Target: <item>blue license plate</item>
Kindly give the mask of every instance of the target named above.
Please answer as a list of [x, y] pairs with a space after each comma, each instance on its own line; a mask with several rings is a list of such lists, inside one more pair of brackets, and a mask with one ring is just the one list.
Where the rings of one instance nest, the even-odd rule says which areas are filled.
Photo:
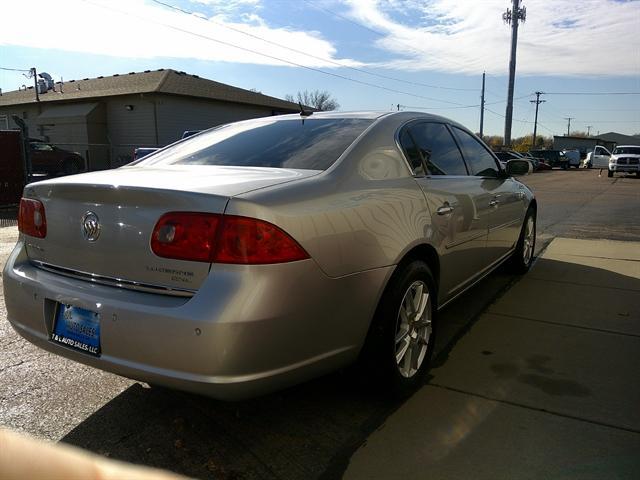
[[95, 312], [74, 306], [65, 304], [58, 304], [53, 332], [51, 338], [52, 341], [89, 354], [97, 356], [100, 354], [100, 314]]

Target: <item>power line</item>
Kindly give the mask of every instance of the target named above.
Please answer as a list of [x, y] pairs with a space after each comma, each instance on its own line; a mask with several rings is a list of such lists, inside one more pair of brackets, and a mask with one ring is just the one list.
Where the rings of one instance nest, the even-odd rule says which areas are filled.
[[201, 34], [196, 33], [170, 24], [154, 20], [128, 12], [124, 12], [120, 10], [107, 7], [107, 6], [93, 3], [87, 0], [81, 0], [84, 2], [103, 9], [108, 10], [163, 26], [170, 29], [230, 47], [275, 60], [284, 63], [333, 77], [390, 92], [447, 104], [463, 106], [464, 105], [457, 102], [448, 101], [394, 89], [371, 83], [312, 67], [247, 48]]
[[457, 109], [476, 108], [480, 106], [480, 104], [469, 105], [449, 107], [438, 107], [418, 106], [414, 106], [401, 104], [399, 105], [401, 108], [405, 108], [419, 110], [450, 110]]
[[197, 15], [195, 13], [158, 0], [150, 0], [153, 2], [168, 8], [199, 19], [208, 23], [213, 23], [219, 26], [284, 49], [324, 62], [330, 63], [337, 66], [380, 78], [417, 86], [439, 89], [461, 91], [477, 91], [477, 89], [461, 88], [449, 87], [423, 83], [398, 78], [372, 72], [364, 69], [342, 64], [342, 63], [329, 59], [321, 57], [281, 44], [242, 30], [211, 19], [208, 20]]
[[[506, 118], [506, 116], [485, 107], [485, 110], [488, 111], [493, 114], [499, 116], [503, 118]], [[521, 123], [532, 124], [534, 122], [525, 120], [514, 118], [513, 119], [513, 120]]]
[[[411, 106], [400, 104], [400, 107], [406, 108], [410, 108], [420, 110], [444, 110], [457, 109], [476, 108], [481, 106], [481, 104], [465, 105], [458, 106], [452, 107], [439, 107], [417, 106]], [[501, 104], [506, 102], [506, 100], [501, 100], [499, 101], [489, 102], [485, 102], [485, 107], [488, 105], [492, 105]], [[530, 96], [533, 94], [529, 94], [514, 98], [514, 101], [522, 99]], [[504, 118], [504, 114], [500, 116]]]
[[545, 94], [550, 95], [640, 95], [640, 92], [545, 92]]
[[8, 71], [23, 72], [29, 72], [32, 70], [28, 69], [18, 69], [12, 68], [0, 67], [0, 70]]

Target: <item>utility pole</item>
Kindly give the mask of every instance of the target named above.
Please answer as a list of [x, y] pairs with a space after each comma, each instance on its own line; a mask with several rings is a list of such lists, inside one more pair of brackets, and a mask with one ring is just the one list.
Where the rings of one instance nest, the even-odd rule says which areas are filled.
[[538, 110], [539, 104], [542, 103], [546, 102], [546, 100], [540, 100], [540, 95], [544, 94], [544, 92], [537, 91], [535, 92], [536, 98], [536, 100], [532, 100], [529, 102], [537, 104], [536, 105], [535, 114], [534, 126], [533, 137], [532, 145], [532, 149], [535, 149], [537, 132], [537, 128]]
[[564, 119], [568, 120], [567, 135], [568, 136], [570, 136], [570, 128], [571, 120], [576, 118], [574, 117], [564, 117]]
[[482, 140], [483, 137], [483, 129], [484, 117], [485, 95], [485, 78], [486, 74], [487, 73], [483, 72], [482, 79], [481, 101], [480, 122], [480, 124], [479, 135]]
[[508, 94], [505, 118], [505, 128], [504, 141], [505, 145], [511, 145], [511, 135], [513, 108], [513, 99], [515, 79], [516, 63], [517, 38], [519, 21], [525, 22], [526, 18], [526, 7], [520, 8], [520, 0], [512, 0], [512, 9], [509, 9], [501, 16], [506, 23], [511, 24], [512, 31], [511, 42], [511, 50], [509, 66], [509, 75]]
[[587, 126], [587, 137], [591, 136], [590, 135], [590, 129], [593, 127], [591, 126]]
[[40, 102], [38, 89], [37, 74], [36, 69], [37, 68], [33, 67], [31, 68], [30, 69], [30, 75], [32, 75], [34, 79], [34, 88], [36, 97], [36, 101]]

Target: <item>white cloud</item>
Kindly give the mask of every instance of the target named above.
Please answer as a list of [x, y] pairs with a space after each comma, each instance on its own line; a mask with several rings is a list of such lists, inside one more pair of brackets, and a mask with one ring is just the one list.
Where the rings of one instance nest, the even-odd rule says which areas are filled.
[[194, 4], [198, 4], [205, 5], [214, 11], [216, 15], [225, 15], [236, 14], [237, 12], [247, 8], [254, 10], [261, 8], [262, 4], [262, 0], [189, 0]]
[[[0, 24], [0, 45], [46, 48], [130, 58], [168, 57], [264, 65], [292, 65], [276, 60], [280, 58], [308, 67], [328, 69], [337, 68], [336, 62], [348, 66], [364, 66], [356, 59], [340, 58], [334, 43], [340, 41], [341, 28], [358, 28], [335, 19], [336, 30], [322, 32], [290, 27], [273, 27], [259, 13], [270, 7], [267, 0], [191, 0], [190, 7], [197, 15], [189, 15], [143, 0], [30, 0], [28, 9], [19, 1], [4, 1]], [[330, 3], [331, 7], [381, 33], [381, 37], [374, 37], [370, 47], [386, 52], [388, 59], [373, 66], [406, 71], [434, 70], [453, 73], [478, 74], [484, 70], [496, 74], [506, 73], [510, 46], [510, 29], [502, 22], [502, 14], [510, 3], [505, 0], [347, 0], [346, 4]], [[520, 28], [517, 69], [519, 74], [554, 75], [640, 75], [640, 2], [605, 0], [522, 0], [528, 11], [527, 21]], [[313, 21], [311, 15], [325, 15], [317, 10], [308, 7], [309, 22]], [[372, 34], [359, 29], [365, 42], [372, 38]], [[284, 45], [310, 55], [300, 54], [273, 44]], [[260, 37], [274, 43], [266, 43], [254, 37]], [[287, 17], [278, 20], [286, 25]], [[268, 56], [251, 53], [251, 49]], [[235, 48], [231, 45], [242, 46], [245, 50]]]
[[[53, 2], [41, 0], [32, 0], [27, 8], [20, 2], [4, 2], [0, 25], [0, 45], [11, 45], [38, 48], [51, 48], [77, 52], [132, 58], [170, 57], [241, 63], [276, 65], [289, 65], [278, 60], [249, 52], [255, 51], [310, 67], [335, 67], [334, 61], [347, 65], [358, 65], [354, 60], [336, 58], [336, 48], [318, 32], [302, 31], [286, 28], [271, 28], [256, 13], [245, 13], [236, 22], [228, 20], [229, 7], [205, 22], [201, 13], [190, 15], [139, 0], [132, 0], [117, 2], [106, 0], [70, 0]], [[231, 6], [259, 5], [257, 0], [235, 0], [228, 2], [213, 0], [201, 0], [201, 3]], [[311, 54], [314, 58], [277, 46], [272, 43], [284, 45]], [[240, 32], [246, 32], [273, 42], [269, 44]], [[241, 45], [245, 50], [235, 48], [230, 45]]]
[[[376, 41], [376, 45], [400, 58], [386, 62], [383, 66], [408, 70], [434, 70], [476, 74], [484, 70], [494, 73], [506, 73], [510, 48], [510, 28], [502, 22], [502, 14], [510, 4], [504, 0], [410, 0], [402, 2], [395, 0], [351, 0], [349, 14], [356, 20], [386, 35]], [[518, 74], [561, 75], [640, 75], [640, 6], [638, 1], [623, 2], [607, 0], [524, 0], [523, 4], [527, 7], [527, 20], [520, 26], [517, 59]], [[410, 17], [412, 26], [407, 26], [406, 20]]]

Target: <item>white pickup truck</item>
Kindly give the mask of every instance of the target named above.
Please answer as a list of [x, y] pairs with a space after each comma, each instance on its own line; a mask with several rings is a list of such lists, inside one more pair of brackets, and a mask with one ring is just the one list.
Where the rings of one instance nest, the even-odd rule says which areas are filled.
[[640, 177], [640, 146], [636, 145], [620, 145], [615, 147], [610, 158], [608, 168], [608, 176], [612, 177], [615, 172], [623, 173], [635, 173], [637, 177]]
[[620, 145], [615, 148], [612, 153], [602, 146], [596, 146], [593, 151], [588, 153], [584, 163], [584, 167], [607, 169], [608, 177], [612, 177], [616, 172], [625, 173], [634, 173], [640, 177], [640, 146], [634, 145]]

